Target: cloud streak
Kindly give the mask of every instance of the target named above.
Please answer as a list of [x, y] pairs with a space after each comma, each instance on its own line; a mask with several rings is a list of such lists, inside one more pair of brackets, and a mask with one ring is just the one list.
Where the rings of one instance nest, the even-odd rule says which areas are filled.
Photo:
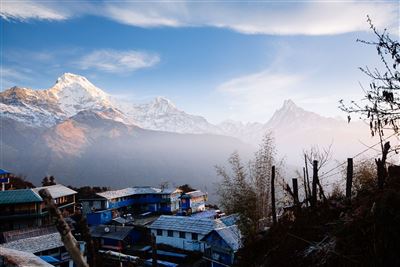
[[[306, 79], [306, 75], [300, 74], [291, 74], [274, 71], [267, 69], [259, 72], [235, 78], [223, 83], [216, 88], [217, 92], [222, 94], [228, 101], [231, 112], [233, 117], [239, 118], [244, 114], [260, 121], [264, 121], [268, 118], [270, 110], [274, 110], [277, 103], [281, 103], [289, 95], [296, 95], [295, 91], [297, 85]], [[260, 111], [265, 111], [265, 113], [261, 115]]]
[[1, 14], [3, 18], [20, 20], [35, 19], [60, 20], [71, 18], [71, 13], [75, 16], [95, 15], [102, 16], [120, 23], [144, 28], [155, 27], [197, 27], [204, 26], [230, 29], [245, 34], [299, 35], [327, 35], [358, 31], [368, 31], [368, 26], [365, 22], [367, 13], [372, 17], [376, 26], [380, 28], [385, 27], [394, 30], [398, 29], [399, 12], [397, 3], [385, 1], [379, 2], [354, 1], [338, 2], [303, 2], [299, 3], [255, 2], [250, 3], [186, 1], [180, 2], [131, 2], [127, 1], [109, 2], [79, 2], [80, 8], [73, 2], [66, 2], [61, 6], [54, 5], [55, 3], [27, 1], [18, 2], [4, 0]]
[[101, 71], [112, 73], [124, 73], [136, 71], [136, 70], [151, 67], [159, 63], [160, 59], [159, 55], [154, 53], [150, 53], [132, 50], [128, 51], [108, 50], [96, 50], [82, 57], [77, 63], [78, 67], [84, 70], [91, 69], [95, 69]]
[[43, 3], [32, 1], [10, 1], [4, 0], [1, 4], [0, 16], [4, 19], [18, 20], [23, 21], [34, 19], [39, 20], [65, 20], [69, 18], [69, 16], [65, 10], [54, 8], [51, 4], [44, 2]]

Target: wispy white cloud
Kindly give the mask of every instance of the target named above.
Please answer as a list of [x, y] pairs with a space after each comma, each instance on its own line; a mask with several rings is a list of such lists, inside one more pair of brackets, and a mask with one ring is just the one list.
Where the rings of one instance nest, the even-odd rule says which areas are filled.
[[165, 3], [157, 2], [147, 3], [143, 2], [127, 3], [126, 2], [112, 3], [108, 2], [102, 10], [103, 15], [123, 24], [142, 27], [171, 27], [186, 26], [187, 22], [183, 20], [182, 16], [184, 12], [184, 3]]
[[2, 67], [1, 70], [1, 74], [3, 78], [12, 79], [19, 79], [17, 80], [23, 79], [27, 79], [27, 76], [23, 73], [14, 69], [6, 67]]
[[290, 5], [267, 4], [251, 5], [242, 9], [228, 8], [221, 10], [220, 16], [216, 16], [213, 20], [216, 26], [225, 27], [247, 34], [263, 34], [294, 35], [298, 34], [307, 35], [321, 35], [340, 34], [348, 32], [363, 31], [369, 30], [366, 21], [366, 16], [371, 15], [377, 27], [398, 27], [399, 12], [395, 3], [383, 3], [349, 2], [307, 2], [300, 4], [289, 3]]
[[226, 28], [246, 34], [268, 34], [291, 35], [295, 34], [310, 35], [316, 35], [339, 34], [348, 32], [369, 30], [365, 21], [368, 14], [372, 17], [375, 24], [380, 28], [389, 28], [397, 31], [398, 27], [399, 14], [398, 3], [387, 1], [373, 1], [369, 2], [345, 1], [334, 2], [308, 1], [298, 3], [288, 2], [253, 2], [249, 3], [185, 1], [173, 2], [141, 2], [133, 1], [100, 2], [92, 3], [88, 1], [66, 2], [57, 6], [54, 2], [10, 1], [4, 0], [1, 14], [2, 18], [25, 19], [44, 19], [55, 20], [66, 19], [75, 16], [94, 15], [106, 17], [117, 22], [138, 27], [181, 27], [204, 26]]
[[30, 69], [22, 68], [18, 68], [18, 69], [11, 67], [1, 66], [0, 71], [0, 82], [1, 86], [0, 90], [3, 90], [16, 85], [22, 82], [31, 81], [31, 76], [32, 72]]
[[24, 20], [36, 19], [43, 20], [64, 20], [69, 18], [68, 11], [67, 13], [65, 9], [53, 7], [55, 6], [50, 2], [31, 1], [27, 0], [27, 1], [4, 0], [1, 4], [0, 16], [5, 19]]
[[106, 50], [96, 50], [82, 57], [77, 63], [78, 67], [85, 70], [90, 69], [94, 69], [106, 72], [115, 73], [123, 73], [137, 71], [135, 70], [151, 67], [159, 63], [160, 59], [158, 54], [139, 51], [132, 50], [130, 51]]
[[232, 117], [237, 118], [254, 118], [260, 121], [265, 121], [269, 116], [271, 111], [278, 107], [288, 95], [296, 95], [296, 86], [308, 76], [304, 74], [293, 74], [277, 72], [269, 69], [255, 73], [235, 78], [223, 83], [217, 87], [216, 91], [222, 94], [227, 100]]

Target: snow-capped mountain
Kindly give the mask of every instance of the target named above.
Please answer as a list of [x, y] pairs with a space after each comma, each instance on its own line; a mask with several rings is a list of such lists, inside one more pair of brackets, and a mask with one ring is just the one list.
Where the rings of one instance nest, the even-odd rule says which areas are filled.
[[327, 118], [313, 112], [307, 111], [300, 107], [296, 105], [291, 99], [285, 100], [282, 107], [274, 113], [270, 120], [266, 123], [265, 127], [270, 129], [281, 128], [294, 128], [302, 126], [303, 127], [313, 127], [317, 126], [320, 127], [326, 124], [335, 124], [343, 122], [333, 118]]
[[133, 103], [117, 101], [114, 102], [116, 107], [124, 113], [136, 125], [145, 129], [181, 133], [191, 133], [195, 134], [212, 133], [216, 134], [219, 133], [219, 129], [210, 123], [203, 117], [189, 114], [179, 109], [168, 99], [161, 97], [157, 97], [149, 103], [138, 105]]
[[246, 123], [231, 121], [226, 121], [217, 125], [211, 124], [203, 117], [189, 114], [179, 109], [169, 100], [160, 96], [145, 104], [138, 104], [119, 100], [99, 89], [84, 77], [70, 73], [66, 73], [58, 79], [52, 88], [44, 90], [36, 90], [14, 87], [0, 93], [0, 115], [23, 123], [30, 126], [39, 127], [52, 127], [84, 111], [91, 111], [105, 119], [121, 122], [127, 125], [133, 125], [149, 130], [162, 131], [186, 134], [214, 134], [234, 137], [254, 146], [258, 146], [266, 132], [273, 132], [278, 141], [291, 139], [295, 140], [301, 138], [308, 141], [303, 143], [308, 144], [319, 140], [322, 145], [338, 138], [342, 138], [346, 135], [358, 136], [360, 127], [348, 126], [346, 122], [332, 118], [327, 118], [303, 109], [290, 100], [286, 100], [283, 104], [266, 123]]
[[[197, 178], [208, 177], [211, 183], [214, 165], [226, 161], [230, 153], [237, 150], [246, 155], [252, 154], [267, 132], [272, 132], [275, 138], [279, 157], [284, 157], [287, 163], [295, 165], [303, 161], [302, 152], [314, 145], [325, 147], [333, 142], [334, 158], [344, 159], [364, 149], [364, 144], [371, 144], [368, 129], [361, 124], [353, 123], [349, 124], [342, 120], [324, 117], [299, 107], [292, 100], [286, 100], [266, 123], [247, 123], [228, 121], [215, 125], [210, 123], [203, 117], [189, 114], [178, 108], [166, 98], [158, 97], [146, 104], [139, 104], [122, 101], [117, 99], [98, 88], [84, 77], [67, 73], [57, 79], [55, 85], [48, 89], [42, 90], [14, 87], [0, 93], [0, 118], [2, 127], [9, 129], [0, 141], [6, 160], [5, 168], [23, 170], [27, 173], [34, 173], [38, 179], [47, 172], [69, 178], [86, 177], [88, 185], [93, 177], [103, 177], [105, 185], [109, 177], [126, 177], [118, 180], [119, 185], [129, 184], [132, 173], [142, 182], [150, 178], [159, 181], [163, 176], [171, 179], [193, 177], [195, 172]], [[109, 172], [103, 172], [104, 166], [108, 167]], [[83, 183], [80, 178], [75, 183]]]
[[14, 87], [0, 93], [0, 114], [4, 116], [27, 124], [31, 126], [42, 127], [50, 127], [84, 110], [92, 110], [101, 111], [110, 118], [128, 124], [133, 124], [146, 129], [182, 133], [194, 133], [198, 134], [205, 133], [219, 133], [219, 128], [211, 124], [203, 117], [194, 115], [190, 115], [179, 109], [169, 100], [165, 98], [158, 97], [149, 103], [143, 104], [138, 104], [126, 102], [116, 99], [104, 92], [82, 76], [69, 73], [66, 73], [58, 78], [54, 86], [48, 89], [42, 90], [36, 90]]
[[58, 78], [54, 86], [47, 90], [50, 94], [54, 95], [57, 100], [61, 110], [69, 117], [74, 115], [83, 110], [92, 109], [97, 109], [99, 110], [112, 107], [110, 100], [110, 96], [100, 89], [95, 86], [89, 81], [85, 77], [69, 73], [64, 74]]
[[0, 93], [0, 113], [1, 115], [27, 124], [31, 126], [43, 127], [50, 127], [63, 120], [78, 113], [78, 112], [89, 109], [95, 109], [100, 110], [113, 107], [112, 106], [108, 95], [96, 87], [84, 77], [70, 73], [66, 73], [58, 78], [54, 86], [45, 90], [34, 90], [26, 88], [13, 87], [5, 91]]
[[250, 144], [257, 145], [265, 134], [267, 130], [265, 124], [257, 122], [253, 122], [245, 123], [238, 121], [231, 120], [227, 120], [217, 125], [221, 134], [235, 137], [245, 142]]

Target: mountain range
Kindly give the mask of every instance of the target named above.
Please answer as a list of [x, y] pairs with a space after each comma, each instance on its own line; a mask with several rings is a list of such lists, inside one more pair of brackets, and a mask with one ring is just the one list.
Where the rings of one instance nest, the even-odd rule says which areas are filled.
[[70, 73], [66, 73], [57, 79], [55, 85], [46, 90], [35, 90], [27, 88], [13, 87], [0, 93], [0, 119], [2, 130], [3, 167], [29, 176], [37, 184], [44, 175], [52, 174], [59, 178], [63, 183], [75, 185], [93, 184], [118, 187], [145, 183], [154, 186], [163, 181], [169, 181], [176, 184], [189, 182], [198, 187], [211, 186], [216, 179], [214, 165], [224, 163], [232, 151], [239, 151], [245, 159], [250, 157], [266, 132], [272, 132], [276, 140], [276, 145], [280, 156], [285, 158], [289, 164], [300, 164], [302, 151], [313, 145], [326, 146], [332, 143], [336, 158], [344, 158], [364, 147], [359, 140], [371, 143], [367, 128], [361, 123], [349, 124], [343, 120], [324, 117], [300, 108], [292, 100], [286, 100], [266, 123], [245, 123], [234, 121], [226, 121], [219, 124], [212, 124], [203, 117], [189, 114], [179, 109], [169, 99], [158, 97], [146, 104], [137, 104], [117, 99], [98, 88], [84, 77]]

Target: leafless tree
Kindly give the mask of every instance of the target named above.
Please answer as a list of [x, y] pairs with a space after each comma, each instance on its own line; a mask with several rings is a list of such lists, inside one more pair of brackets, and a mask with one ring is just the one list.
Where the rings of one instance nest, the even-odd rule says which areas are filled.
[[[313, 167], [313, 163], [314, 161], [318, 161], [318, 165], [317, 167], [318, 171], [320, 170], [329, 163], [332, 158], [331, 148], [333, 143], [330, 144], [330, 145], [326, 147], [322, 147], [322, 148], [317, 145], [312, 146], [310, 149], [306, 150], [303, 151], [305, 159], [306, 169], [312, 169]], [[326, 201], [326, 198], [324, 190], [318, 178], [317, 182], [319, 193], [320, 198]], [[309, 177], [307, 177], [306, 182], [307, 180], [307, 184], [306, 188], [310, 191], [306, 194], [311, 197], [312, 193], [311, 193], [309, 181]], [[304, 174], [308, 176], [308, 172], [308, 171]]]
[[359, 101], [353, 101], [349, 104], [345, 104], [343, 100], [339, 101], [340, 105], [339, 108], [348, 113], [348, 121], [350, 122], [352, 114], [360, 115], [364, 120], [368, 122], [370, 130], [372, 136], [378, 135], [382, 153], [382, 157], [376, 160], [378, 181], [379, 188], [383, 188], [387, 174], [386, 169], [386, 163], [387, 155], [390, 150], [390, 144], [386, 140], [384, 136], [385, 134], [384, 129], [390, 129], [397, 135], [399, 130], [400, 108], [400, 97], [399, 93], [400, 87], [400, 75], [399, 71], [400, 63], [400, 45], [398, 40], [392, 39], [386, 29], [380, 33], [373, 24], [368, 16], [367, 21], [377, 40], [373, 41], [356, 40], [364, 44], [375, 46], [376, 49], [382, 63], [381, 68], [376, 67], [372, 69], [368, 67], [360, 67], [360, 70], [369, 77], [371, 81], [368, 88], [361, 86], [364, 93], [364, 98]]
[[329, 146], [325, 147], [320, 147], [317, 145], [312, 146], [312, 147], [307, 150], [304, 150], [303, 153], [305, 156], [307, 162], [310, 169], [312, 169], [314, 159], [318, 161], [318, 170], [322, 169], [323, 167], [327, 165], [332, 158], [332, 154], [331, 150], [333, 142]]

